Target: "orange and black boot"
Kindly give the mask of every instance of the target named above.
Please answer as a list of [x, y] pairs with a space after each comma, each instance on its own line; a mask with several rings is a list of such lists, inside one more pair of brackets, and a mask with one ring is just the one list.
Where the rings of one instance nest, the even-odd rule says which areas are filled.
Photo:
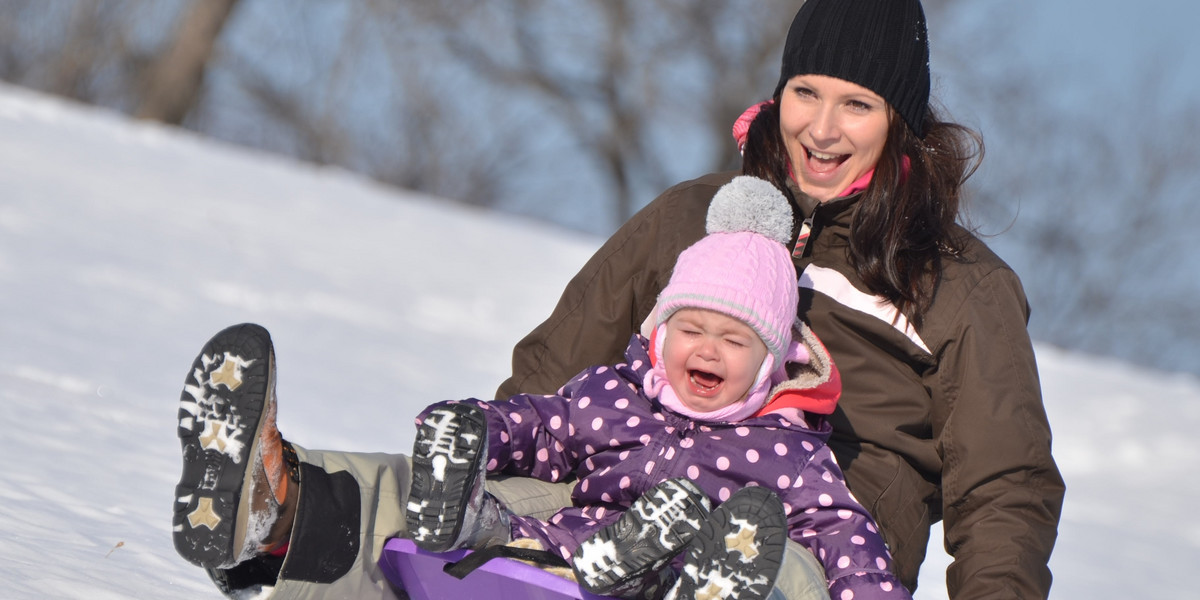
[[178, 415], [178, 433], [182, 445], [183, 467], [174, 502], [173, 539], [178, 553], [192, 563], [210, 569], [228, 569], [248, 559], [275, 550], [288, 540], [299, 485], [298, 462], [276, 427], [274, 350], [267, 330], [255, 324], [243, 324], [227, 328], [210, 339], [195, 360], [184, 384]]

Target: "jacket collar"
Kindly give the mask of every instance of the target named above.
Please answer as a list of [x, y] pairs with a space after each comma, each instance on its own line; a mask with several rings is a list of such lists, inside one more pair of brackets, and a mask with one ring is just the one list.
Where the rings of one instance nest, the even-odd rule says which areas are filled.
[[835, 222], [843, 222], [848, 225], [853, 208], [862, 197], [862, 193], [858, 192], [824, 202], [819, 201], [802, 191], [794, 180], [789, 179], [788, 184], [789, 189], [804, 219], [815, 218], [819, 215], [824, 220]]

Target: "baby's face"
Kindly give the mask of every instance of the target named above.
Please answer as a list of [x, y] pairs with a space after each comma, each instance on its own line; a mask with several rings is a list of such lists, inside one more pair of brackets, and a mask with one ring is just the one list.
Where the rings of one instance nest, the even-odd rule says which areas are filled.
[[674, 313], [666, 323], [665, 338], [662, 343], [664, 365], [669, 383], [682, 403], [693, 411], [708, 412], [725, 407], [746, 397], [767, 354], [766, 346], [754, 330], [742, 321], [719, 312], [703, 309], [683, 309]]

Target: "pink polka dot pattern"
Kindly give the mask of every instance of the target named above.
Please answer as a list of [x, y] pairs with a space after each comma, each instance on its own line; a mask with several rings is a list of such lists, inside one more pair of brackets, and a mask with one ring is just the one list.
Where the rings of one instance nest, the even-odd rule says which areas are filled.
[[562, 509], [547, 521], [512, 515], [513, 534], [536, 539], [567, 557], [589, 534], [611, 523], [640, 495], [665, 478], [684, 476], [695, 482], [715, 502], [722, 502], [742, 487], [765, 485], [778, 494], [789, 514], [790, 537], [821, 557], [830, 578], [830, 598], [845, 599], [907, 598], [905, 590], [889, 573], [890, 557], [871, 519], [846, 488], [841, 471], [825, 443], [829, 425], [814, 430], [774, 415], [750, 418], [734, 425], [692, 422], [644, 396], [640, 387], [651, 364], [643, 342], [635, 338], [623, 363], [586, 370], [562, 387], [558, 395], [519, 395], [503, 401], [468, 401], [484, 407], [489, 429], [487, 470], [557, 480], [573, 475], [579, 480], [572, 494], [577, 505]]

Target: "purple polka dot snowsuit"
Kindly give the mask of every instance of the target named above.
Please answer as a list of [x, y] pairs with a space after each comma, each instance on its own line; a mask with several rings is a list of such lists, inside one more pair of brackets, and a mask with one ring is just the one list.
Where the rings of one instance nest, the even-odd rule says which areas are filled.
[[626, 351], [626, 363], [589, 368], [572, 379], [555, 395], [518, 395], [503, 401], [466, 400], [483, 408], [488, 422], [488, 472], [527, 476], [554, 482], [577, 477], [572, 506], [562, 509], [548, 521], [513, 515], [513, 538], [534, 538], [569, 559], [575, 548], [597, 530], [615, 521], [638, 497], [658, 483], [674, 477], [687, 477], [702, 489], [716, 505], [744, 486], [761, 485], [779, 494], [787, 513], [791, 538], [812, 551], [824, 565], [832, 599], [908, 598], [908, 593], [890, 571], [891, 558], [868, 512], [850, 495], [834, 457], [825, 444], [832, 429], [824, 422], [814, 431], [775, 415], [756, 416], [737, 423], [701, 423], [667, 410], [643, 394], [642, 383], [650, 365], [646, 339], [635, 335]]

